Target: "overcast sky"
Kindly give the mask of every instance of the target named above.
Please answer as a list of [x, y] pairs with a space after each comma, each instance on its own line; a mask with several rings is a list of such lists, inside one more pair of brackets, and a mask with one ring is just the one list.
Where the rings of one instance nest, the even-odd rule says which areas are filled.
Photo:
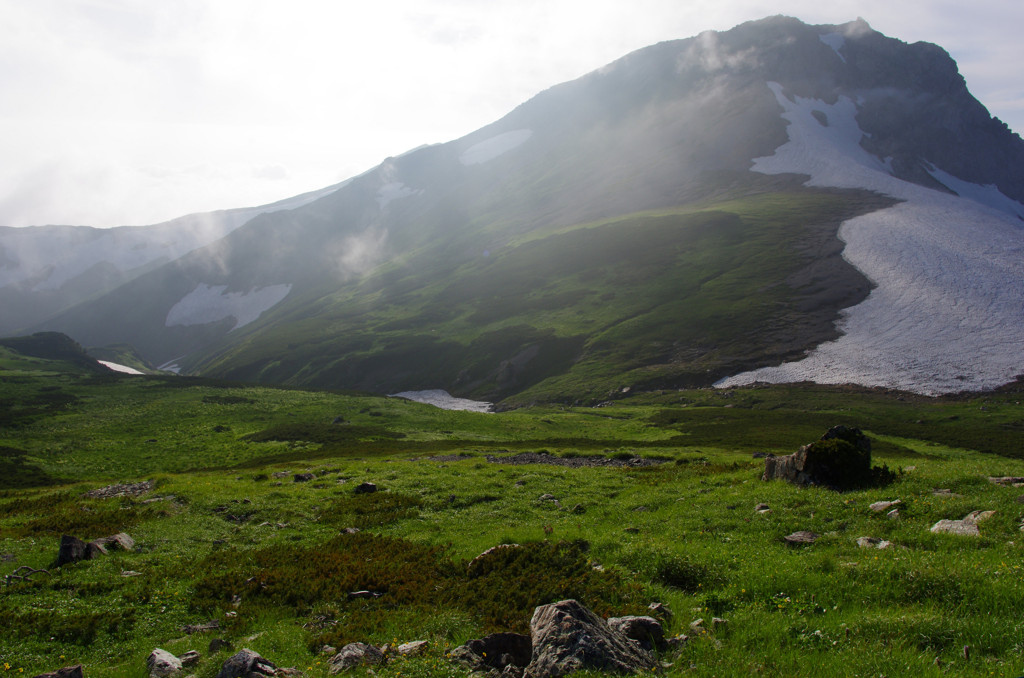
[[336, 183], [413, 147], [455, 139], [496, 119], [543, 89], [585, 74], [633, 50], [667, 39], [683, 38], [781, 12], [811, 23], [843, 23], [862, 16], [877, 30], [908, 42], [927, 41], [942, 45], [956, 59], [972, 93], [1015, 131], [1024, 134], [1024, 39], [1024, 1], [997, 0], [431, 0], [0, 0], [0, 225], [77, 224], [100, 226], [156, 223], [191, 212], [259, 205]]

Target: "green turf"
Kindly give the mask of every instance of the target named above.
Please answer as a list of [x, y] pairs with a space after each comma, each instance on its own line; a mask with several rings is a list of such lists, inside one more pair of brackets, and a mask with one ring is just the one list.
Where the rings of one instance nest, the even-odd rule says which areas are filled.
[[[429, 654], [376, 669], [377, 676], [460, 676], [444, 656], [455, 645], [494, 630], [524, 630], [534, 605], [574, 596], [604, 614], [642, 613], [650, 602], [663, 601], [675, 612], [667, 630], [693, 636], [679, 651], [664, 654], [667, 676], [1019, 675], [1023, 593], [1020, 489], [991, 484], [987, 476], [1024, 474], [1015, 432], [1022, 415], [1019, 390], [936, 400], [880, 390], [804, 386], [635, 393], [603, 407], [542, 406], [498, 414], [450, 412], [397, 399], [160, 377], [95, 376], [8, 352], [0, 355], [0, 390], [6, 418], [0, 438], [6, 464], [0, 501], [0, 576], [23, 566], [51, 569], [24, 582], [2, 583], [0, 661], [29, 675], [82, 661], [88, 675], [144, 676], [146, 655], [157, 646], [180, 654], [220, 636], [315, 677], [327, 675], [322, 643], [431, 641]], [[874, 442], [873, 462], [897, 472], [892, 484], [842, 493], [760, 480], [763, 463], [754, 452], [788, 453], [838, 423], [863, 427]], [[121, 531], [131, 534], [138, 548], [61, 568], [50, 568], [63, 532], [90, 539]], [[555, 458], [653, 456], [665, 462], [645, 469], [492, 464], [487, 455], [543, 450]], [[977, 510], [995, 510], [976, 539], [930, 533], [931, 524]], [[89, 499], [82, 493], [110, 482], [154, 480], [155, 490], [136, 498]], [[523, 544], [476, 572], [466, 568], [472, 557], [499, 543]], [[691, 620], [726, 618], [728, 625], [702, 637], [687, 631]], [[791, 548], [781, 538], [799, 529], [822, 535], [809, 547]], [[229, 652], [201, 660], [196, 676], [213, 678]], [[899, 519], [869, 510], [873, 501], [899, 498]], [[891, 550], [858, 549], [860, 535], [891, 540]], [[183, 627], [216, 619], [222, 628], [189, 636]], [[349, 600], [349, 590], [383, 591], [376, 600]], [[352, 493], [365, 480], [380, 486], [377, 494]], [[313, 473], [316, 479], [297, 483], [295, 473]], [[753, 511], [763, 501], [772, 512]]]

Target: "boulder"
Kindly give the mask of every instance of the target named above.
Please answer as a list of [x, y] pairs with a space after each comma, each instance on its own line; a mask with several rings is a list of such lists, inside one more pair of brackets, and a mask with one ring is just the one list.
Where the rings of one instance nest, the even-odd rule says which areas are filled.
[[929, 529], [934, 533], [944, 533], [965, 536], [980, 536], [980, 532], [978, 524], [994, 515], [995, 511], [974, 511], [960, 520], [950, 520], [946, 519], [940, 520]]
[[818, 440], [802, 447], [792, 455], [766, 457], [762, 480], [782, 479], [800, 485], [821, 485], [838, 489], [843, 489], [864, 484], [871, 479], [871, 448], [869, 439], [859, 430], [835, 425]]
[[518, 673], [531, 662], [531, 640], [529, 636], [507, 632], [490, 634], [481, 639], [473, 639], [454, 649], [450, 654], [451, 659], [463, 665], [472, 672], [478, 671], [486, 673], [492, 670], [502, 672], [511, 667]]
[[177, 675], [182, 671], [183, 667], [182, 661], [177, 657], [169, 652], [157, 647], [151, 653], [147, 659], [147, 667], [149, 671], [150, 678], [163, 678]]
[[524, 673], [527, 678], [547, 678], [564, 675], [576, 671], [590, 670], [624, 674], [653, 670], [656, 664], [653, 656], [619, 633], [613, 631], [605, 621], [574, 599], [537, 607], [530, 622], [533, 645], [532, 658]]
[[101, 547], [106, 551], [119, 550], [130, 551], [135, 548], [135, 543], [133, 539], [125, 533], [117, 533], [117, 534], [94, 540], [92, 543]]
[[611, 629], [639, 643], [644, 649], [649, 651], [655, 649], [662, 650], [665, 646], [664, 630], [660, 622], [649, 616], [625, 616], [616, 618], [610, 618], [606, 621]]
[[276, 666], [271, 662], [249, 648], [244, 648], [224, 662], [216, 678], [256, 678], [260, 676], [272, 676], [276, 674]]
[[94, 543], [87, 543], [76, 537], [69, 535], [62, 535], [60, 543], [59, 550], [55, 566], [59, 567], [71, 563], [94, 558], [107, 552], [106, 550]]
[[360, 666], [370, 666], [382, 664], [386, 661], [386, 657], [377, 647], [359, 642], [355, 642], [344, 646], [339, 652], [329, 659], [329, 673], [334, 674]]
[[378, 488], [376, 484], [371, 482], [363, 482], [354, 488], [353, 492], [356, 494], [371, 493], [377, 492]]

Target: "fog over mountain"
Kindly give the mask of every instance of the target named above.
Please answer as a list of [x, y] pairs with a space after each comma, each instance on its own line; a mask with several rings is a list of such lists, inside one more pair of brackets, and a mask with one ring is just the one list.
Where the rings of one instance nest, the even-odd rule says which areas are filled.
[[551, 87], [492, 124], [454, 141], [418, 148], [335, 187], [268, 208], [190, 220], [213, 224], [182, 236], [184, 221], [109, 236], [66, 228], [51, 252], [12, 231], [0, 232], [0, 288], [5, 328], [63, 331], [84, 345], [130, 344], [153, 364], [217, 377], [386, 392], [434, 388], [490, 400], [601, 398], [619, 390], [803, 379], [888, 386], [929, 393], [998, 386], [1016, 378], [1024, 348], [1024, 142], [972, 97], [954, 62], [939, 46], [888, 39], [860, 20], [837, 26], [809, 26], [788, 17], [773, 17], [636, 51], [578, 80]]

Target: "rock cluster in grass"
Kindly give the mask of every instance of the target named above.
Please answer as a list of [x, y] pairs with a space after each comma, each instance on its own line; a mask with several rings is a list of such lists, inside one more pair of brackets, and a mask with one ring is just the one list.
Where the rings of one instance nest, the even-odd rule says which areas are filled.
[[803, 446], [794, 454], [782, 456], [766, 456], [763, 477], [765, 481], [779, 479], [800, 485], [818, 485], [840, 490], [868, 485], [877, 479], [883, 479], [890, 474], [887, 469], [871, 469], [871, 442], [859, 429], [843, 426], [834, 426], [825, 433], [820, 440]]
[[83, 494], [84, 497], [100, 499], [126, 496], [135, 497], [150, 491], [155, 487], [153, 481], [142, 481], [135, 483], [127, 483], [115, 484], [95, 489], [87, 492]]

